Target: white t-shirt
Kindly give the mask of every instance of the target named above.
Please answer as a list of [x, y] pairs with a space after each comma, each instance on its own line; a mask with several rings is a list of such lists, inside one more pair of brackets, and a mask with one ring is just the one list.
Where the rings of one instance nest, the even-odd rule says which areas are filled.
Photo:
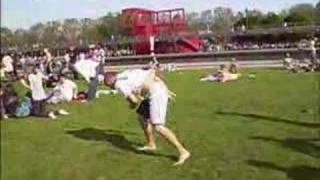
[[29, 75], [28, 78], [30, 85], [30, 86], [32, 92], [32, 96], [33, 100], [39, 101], [42, 100], [46, 99], [46, 96], [45, 91], [43, 87], [43, 81], [44, 75], [41, 73], [33, 74], [33, 73]]
[[100, 62], [104, 62], [105, 60], [105, 51], [102, 49], [101, 48], [98, 52], [99, 63]]
[[138, 91], [142, 88], [143, 84], [150, 73], [150, 71], [149, 70], [135, 69], [133, 70], [127, 70], [117, 75], [117, 79], [115, 85], [115, 89], [119, 92], [126, 97], [130, 96], [132, 93]]
[[48, 61], [49, 63], [52, 59], [52, 56], [50, 52], [45, 52], [46, 56], [47, 63]]
[[317, 54], [316, 53], [315, 41], [313, 39], [310, 43], [310, 46], [312, 47], [310, 47], [313, 54]]
[[9, 56], [7, 55], [3, 57], [2, 60], [4, 67], [4, 71], [7, 72], [12, 72], [13, 70], [13, 59]]
[[23, 57], [21, 57], [19, 61], [20, 61], [21, 64], [25, 64], [26, 63], [26, 59]]
[[90, 82], [90, 78], [93, 77], [95, 77], [97, 73], [96, 70], [96, 69], [99, 64], [99, 63], [89, 60], [81, 59], [78, 61], [77, 61], [75, 65], [74, 65], [78, 73], [79, 73], [84, 77], [87, 82]]
[[72, 81], [67, 79], [62, 83], [64, 84], [61, 84], [57, 85], [55, 89], [60, 91], [63, 96], [63, 98], [67, 101], [71, 101], [73, 98], [74, 92], [76, 88], [77, 90], [77, 85]]
[[314, 48], [315, 46], [315, 41], [313, 40], [311, 40], [310, 44], [311, 48]]
[[286, 57], [284, 60], [284, 62], [289, 64], [293, 62], [293, 59], [289, 57]]
[[65, 54], [64, 57], [65, 62], [69, 63], [70, 62], [70, 58], [69, 54]]

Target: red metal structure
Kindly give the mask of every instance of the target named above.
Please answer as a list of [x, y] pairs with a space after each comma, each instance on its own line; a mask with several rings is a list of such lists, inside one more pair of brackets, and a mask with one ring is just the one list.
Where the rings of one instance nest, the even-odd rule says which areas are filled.
[[191, 52], [195, 52], [199, 51], [201, 42], [199, 36], [195, 34], [187, 33], [187, 23], [184, 8], [167, 10], [155, 11], [146, 9], [136, 8], [129, 8], [122, 10], [122, 23], [123, 27], [127, 30], [128, 34], [133, 38], [132, 48], [136, 51], [137, 54], [147, 54], [151, 53], [150, 46], [150, 37], [154, 35], [155, 39], [154, 52], [157, 53], [168, 53]]

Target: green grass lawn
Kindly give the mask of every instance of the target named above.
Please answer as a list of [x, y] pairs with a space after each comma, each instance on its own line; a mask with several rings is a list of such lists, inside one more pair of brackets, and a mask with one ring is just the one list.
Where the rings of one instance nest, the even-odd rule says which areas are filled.
[[1, 121], [1, 180], [8, 180], [155, 180], [170, 180], [177, 179], [186, 180], [233, 179], [237, 180], [260, 179], [280, 180], [285, 179], [306, 180], [311, 179], [320, 180], [320, 139], [319, 88], [320, 74], [311, 73], [299, 74], [291, 74], [275, 69], [247, 69], [244, 73], [256, 73], [256, 79], [249, 79], [245, 77], [239, 81], [222, 84], [199, 82], [199, 78], [206, 71], [191, 71], [179, 73], [172, 73], [167, 75], [169, 87], [177, 93], [176, 103], [169, 105], [168, 124], [192, 153], [192, 157], [182, 167], [172, 167], [177, 155], [175, 149], [157, 136], [158, 150], [153, 153], [137, 153], [134, 148], [144, 142], [144, 137], [136, 119], [135, 113], [129, 110], [126, 102], [120, 96], [104, 96], [93, 102], [83, 104], [77, 103], [60, 105], [73, 114], [56, 120], [47, 120], [32, 118], [28, 119]]

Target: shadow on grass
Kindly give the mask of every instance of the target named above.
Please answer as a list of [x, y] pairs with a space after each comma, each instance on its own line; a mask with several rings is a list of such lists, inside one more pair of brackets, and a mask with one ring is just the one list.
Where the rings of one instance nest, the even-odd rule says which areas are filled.
[[319, 141], [320, 141], [320, 139], [305, 139], [289, 138], [282, 140], [270, 137], [253, 136], [252, 139], [266, 142], [270, 142], [275, 143], [281, 145], [281, 146], [292, 150], [298, 152], [311, 156], [315, 158], [320, 158], [320, 146], [317, 145], [312, 142]]
[[122, 134], [135, 134], [135, 133], [123, 131], [113, 130], [112, 129], [108, 130], [104, 130], [93, 128], [83, 128], [85, 129], [75, 130], [70, 130], [65, 133], [70, 134], [78, 138], [86, 140], [99, 141], [106, 141], [108, 142], [115, 147], [116, 147], [122, 150], [133, 152], [137, 154], [141, 154], [145, 155], [161, 157], [170, 158], [168, 159], [176, 160], [176, 157], [172, 155], [166, 155], [153, 152], [151, 152], [137, 151], [135, 147], [142, 144], [140, 144], [131, 142]]
[[258, 119], [256, 120], [270, 121], [278, 123], [283, 123], [292, 125], [297, 126], [311, 128], [320, 128], [320, 124], [318, 123], [313, 123], [299, 122], [291, 120], [275, 117], [260, 115], [247, 113], [229, 112], [223, 112], [219, 111], [215, 113], [221, 115], [239, 116], [244, 117]]
[[301, 166], [283, 167], [277, 165], [270, 162], [260, 161], [254, 160], [250, 160], [246, 162], [250, 165], [259, 168], [267, 169], [272, 170], [281, 171], [285, 173], [286, 173], [287, 177], [294, 180], [319, 180], [320, 174], [320, 168], [311, 167], [302, 165]]

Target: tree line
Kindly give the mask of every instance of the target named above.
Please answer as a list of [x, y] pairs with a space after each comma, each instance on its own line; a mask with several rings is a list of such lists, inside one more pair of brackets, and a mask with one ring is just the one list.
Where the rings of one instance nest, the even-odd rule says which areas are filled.
[[[26, 30], [21, 28], [13, 31], [6, 27], [1, 27], [1, 48], [18, 47], [24, 49], [28, 49], [34, 46], [39, 46], [55, 48], [67, 47], [71, 45], [86, 45], [92, 43], [121, 40], [122, 42], [128, 40], [128, 34], [122, 26], [120, 13], [107, 13], [106, 15], [97, 19], [84, 18], [82, 19], [66, 19], [62, 21], [51, 21], [44, 23], [37, 23]], [[212, 10], [207, 10], [200, 13], [194, 12], [187, 13], [188, 26], [190, 31], [195, 32], [209, 30], [218, 35], [222, 36], [227, 36], [231, 29], [236, 30], [241, 27], [248, 29], [272, 27], [278, 27], [286, 24], [305, 25], [320, 24], [320, 0], [316, 5], [305, 3], [296, 5], [277, 13], [271, 12], [264, 13], [256, 9], [247, 9], [241, 12], [235, 12], [231, 9], [226, 7], [218, 7]]]

